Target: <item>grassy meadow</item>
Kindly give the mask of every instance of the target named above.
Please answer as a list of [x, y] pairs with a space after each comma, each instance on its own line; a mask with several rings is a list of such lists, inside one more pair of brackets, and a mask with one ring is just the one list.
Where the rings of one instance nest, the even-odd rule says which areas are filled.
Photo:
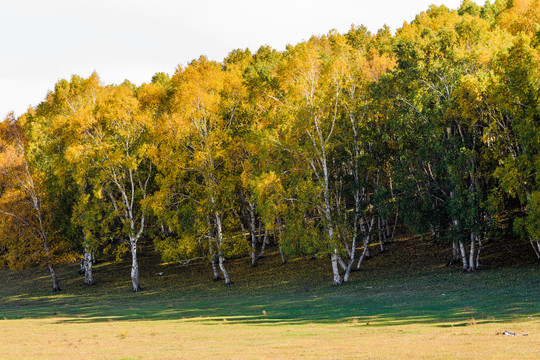
[[[70, 359], [82, 357], [101, 359], [192, 359], [204, 358], [267, 359], [315, 358], [334, 359], [540, 359], [540, 267], [525, 247], [505, 247], [500, 244], [485, 244], [483, 270], [472, 274], [461, 273], [459, 266], [444, 266], [450, 255], [446, 246], [439, 247], [410, 238], [404, 238], [391, 244], [389, 252], [374, 255], [361, 271], [353, 273], [351, 282], [338, 288], [332, 287], [330, 265], [327, 259], [295, 259], [282, 266], [276, 249], [272, 249], [256, 268], [250, 267], [248, 259], [231, 260], [227, 263], [234, 285], [227, 287], [212, 281], [210, 266], [202, 262], [188, 265], [164, 264], [150, 248], [143, 249], [140, 263], [142, 292], [130, 293], [129, 261], [97, 263], [94, 268], [95, 286], [85, 287], [76, 264], [60, 265], [58, 271], [63, 290], [59, 295], [52, 294], [49, 275], [45, 269], [0, 270], [0, 359]], [[508, 254], [515, 265], [506, 265], [500, 253]], [[503, 336], [504, 329], [514, 332], [520, 336]]]

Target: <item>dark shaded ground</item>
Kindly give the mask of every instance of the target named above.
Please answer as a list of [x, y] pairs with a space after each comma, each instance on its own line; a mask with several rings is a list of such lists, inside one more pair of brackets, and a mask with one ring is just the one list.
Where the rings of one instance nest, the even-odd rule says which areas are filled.
[[450, 257], [450, 248], [446, 245], [428, 243], [412, 238], [402, 238], [389, 245], [389, 252], [380, 253], [373, 247], [373, 258], [366, 262], [362, 270], [352, 274], [352, 281], [340, 287], [332, 287], [329, 259], [297, 259], [281, 264], [277, 248], [272, 248], [256, 269], [251, 267], [248, 259], [235, 259], [227, 263], [234, 285], [226, 287], [220, 282], [213, 282], [210, 265], [202, 261], [185, 266], [161, 263], [158, 255], [149, 248], [141, 250], [141, 284], [144, 290], [138, 294], [130, 292], [130, 261], [98, 263], [94, 268], [95, 286], [83, 286], [83, 278], [77, 274], [78, 264], [59, 265], [58, 271], [63, 292], [58, 295], [52, 294], [50, 277], [46, 270], [37, 268], [20, 271], [0, 270], [0, 319], [56, 317], [64, 321], [78, 322], [145, 319], [150, 320], [209, 317], [221, 321], [225, 316], [230, 322], [273, 323], [341, 322], [353, 319], [375, 325], [405, 324], [412, 322], [466, 324], [471, 321], [481, 322], [520, 321], [540, 316], [540, 267], [527, 243], [484, 243], [482, 270], [471, 274], [461, 273], [460, 265], [444, 266]]

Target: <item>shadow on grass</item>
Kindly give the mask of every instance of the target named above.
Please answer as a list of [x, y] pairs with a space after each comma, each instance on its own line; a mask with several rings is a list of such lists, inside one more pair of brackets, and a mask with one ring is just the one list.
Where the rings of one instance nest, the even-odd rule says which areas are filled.
[[0, 303], [0, 318], [15, 319], [27, 318], [44, 319], [58, 319], [57, 323], [89, 323], [115, 321], [195, 321], [204, 324], [214, 324], [220, 322], [265, 325], [284, 325], [316, 323], [334, 324], [339, 323], [354, 323], [360, 326], [386, 326], [416, 324], [431, 324], [435, 326], [464, 326], [473, 321], [477, 323], [495, 323], [540, 316], [539, 298], [508, 301], [511, 295], [495, 290], [488, 296], [484, 293], [469, 294], [467, 301], [463, 300], [464, 294], [456, 288], [443, 294], [425, 289], [410, 291], [409, 284], [384, 286], [377, 289], [355, 285], [343, 288], [320, 287], [308, 292], [278, 290], [246, 293], [242, 289], [224, 290], [219, 294], [206, 293], [198, 294], [174, 294], [148, 291], [135, 294], [122, 293], [99, 296], [94, 298], [64, 294], [57, 296], [13, 296], [4, 304]]
[[[141, 276], [143, 291], [137, 294], [129, 292], [129, 281], [117, 274], [128, 274], [129, 263], [102, 263], [95, 267], [97, 285], [88, 287], [82, 285], [82, 279], [76, 275], [77, 265], [65, 266], [62, 270], [65, 275], [61, 280], [65, 290], [61, 294], [52, 295], [49, 289], [50, 280], [45, 270], [31, 270], [19, 272], [2, 272], [0, 278], [0, 325], [3, 319], [52, 319], [60, 323], [82, 323], [116, 321], [196, 321], [207, 325], [219, 322], [265, 325], [276, 325], [320, 323], [330, 324], [349, 323], [361, 326], [387, 326], [413, 324], [431, 324], [435, 326], [464, 326], [471, 323], [519, 321], [540, 316], [540, 269], [536, 266], [483, 271], [473, 274], [463, 274], [458, 270], [446, 267], [429, 270], [418, 268], [385, 271], [386, 267], [378, 267], [377, 271], [362, 271], [354, 274], [354, 281], [338, 288], [329, 285], [331, 276], [325, 259], [291, 262], [282, 267], [277, 255], [274, 260], [268, 259], [256, 269], [246, 266], [245, 260], [230, 264], [233, 278], [239, 280], [234, 286], [224, 287], [222, 283], [210, 282], [207, 264], [187, 268], [150, 262]], [[165, 276], [154, 276], [163, 271]]]

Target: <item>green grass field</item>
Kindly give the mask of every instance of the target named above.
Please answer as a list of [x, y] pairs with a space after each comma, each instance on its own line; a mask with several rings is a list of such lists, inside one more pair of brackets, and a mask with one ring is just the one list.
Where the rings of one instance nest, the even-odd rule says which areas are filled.
[[[231, 260], [228, 264], [234, 285], [228, 287], [212, 282], [210, 265], [199, 262], [188, 266], [160, 263], [159, 258], [148, 249], [141, 257], [141, 282], [143, 292], [130, 293], [129, 262], [101, 263], [95, 265], [94, 277], [97, 284], [90, 287], [83, 286], [76, 264], [61, 265], [58, 270], [63, 291], [58, 295], [52, 294], [48, 273], [42, 268], [19, 271], [0, 270], [0, 323], [1, 335], [0, 359], [39, 358], [71, 359], [80, 356], [103, 359], [249, 358], [404, 359], [540, 359], [540, 266], [524, 251], [512, 255], [523, 259], [514, 266], [499, 266], [500, 247], [486, 246], [484, 270], [472, 274], [462, 274], [459, 267], [443, 266], [448, 256], [448, 249], [441, 247], [433, 253], [433, 247], [411, 239], [402, 239], [392, 245], [389, 252], [375, 255], [362, 271], [355, 272], [350, 283], [337, 288], [332, 286], [328, 259], [296, 259], [282, 265], [275, 251], [263, 259], [258, 267], [252, 269], [246, 259]], [[515, 332], [520, 336], [501, 336], [504, 330]]]

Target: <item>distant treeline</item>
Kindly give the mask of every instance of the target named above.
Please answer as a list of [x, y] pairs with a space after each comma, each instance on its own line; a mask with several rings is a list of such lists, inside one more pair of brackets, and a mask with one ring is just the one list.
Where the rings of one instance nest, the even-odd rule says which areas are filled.
[[398, 223], [416, 234], [446, 242], [454, 249], [451, 261], [460, 262], [465, 272], [478, 269], [482, 240], [496, 237], [502, 223], [510, 223], [517, 237], [529, 242], [540, 260], [540, 2], [536, 0], [498, 0], [480, 7], [470, 0], [464, 0], [458, 11], [434, 5], [393, 34], [386, 27], [372, 35], [364, 26], [353, 26], [345, 35], [334, 31], [287, 48], [282, 53], [264, 45], [256, 52], [235, 49], [220, 63], [202, 57], [168, 75], [157, 72], [150, 83], [137, 86], [127, 81], [119, 85], [102, 85], [97, 74], [59, 81], [43, 102], [17, 118], [10, 114], [0, 125], [0, 255], [5, 265], [15, 268], [44, 263], [50, 268], [55, 291], [60, 290], [53, 264], [84, 256], [85, 283], [92, 284], [92, 258], [131, 253], [133, 291], [139, 291], [137, 246], [141, 239], [151, 240], [166, 262], [207, 258], [216, 278], [231, 284], [224, 259], [249, 255], [255, 267], [269, 243], [276, 243], [284, 259], [299, 256], [328, 256], [335, 286], [345, 281], [369, 254], [369, 243], [377, 243], [382, 252], [395, 235]]

